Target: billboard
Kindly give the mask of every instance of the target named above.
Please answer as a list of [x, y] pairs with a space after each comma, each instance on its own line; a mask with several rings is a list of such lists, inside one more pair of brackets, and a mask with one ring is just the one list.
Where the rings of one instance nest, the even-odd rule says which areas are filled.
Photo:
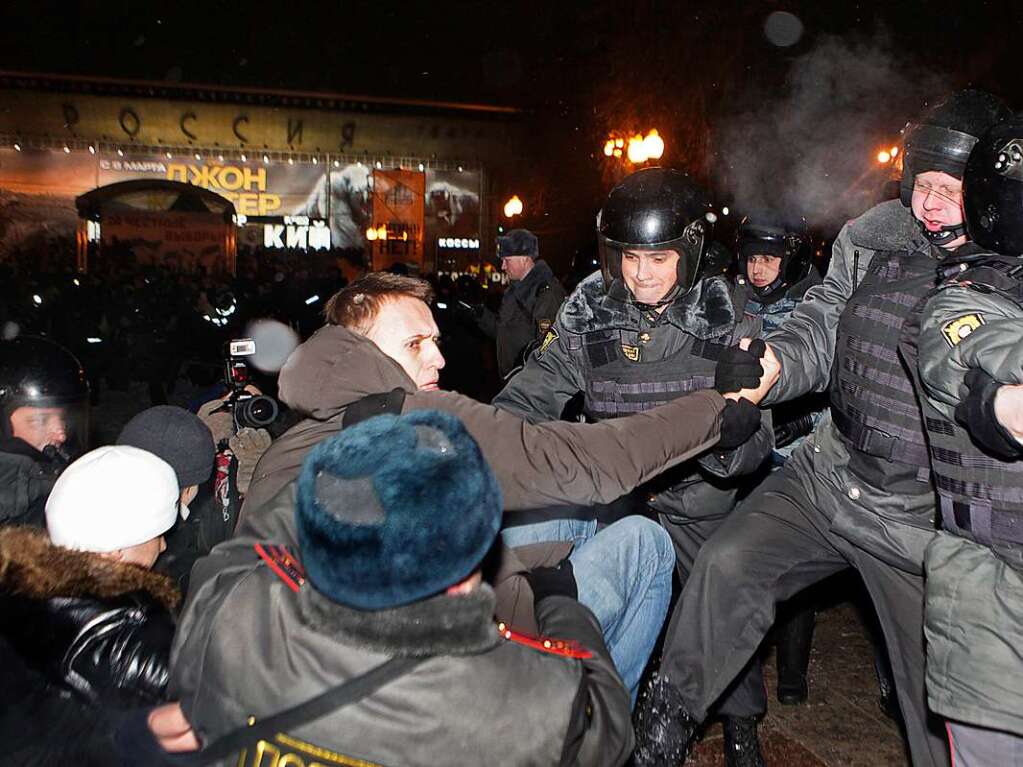
[[201, 265], [210, 275], [228, 271], [228, 263], [225, 257], [228, 230], [231, 225], [221, 215], [168, 211], [119, 211], [103, 215], [101, 231], [104, 261], [117, 261], [123, 259], [139, 265], [163, 265], [175, 271], [195, 272]]
[[372, 270], [384, 270], [397, 261], [423, 269], [424, 204], [425, 178], [423, 172], [399, 170], [376, 170], [373, 175], [372, 238], [370, 249]]

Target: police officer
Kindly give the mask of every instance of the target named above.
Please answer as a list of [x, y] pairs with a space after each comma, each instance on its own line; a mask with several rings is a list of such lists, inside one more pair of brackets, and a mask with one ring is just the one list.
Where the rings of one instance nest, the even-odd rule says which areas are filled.
[[[760, 318], [765, 333], [779, 328], [803, 299], [807, 289], [821, 283], [821, 276], [812, 262], [805, 220], [792, 221], [775, 211], [759, 211], [743, 218], [737, 234], [737, 293], [745, 314]], [[777, 671], [777, 698], [783, 705], [794, 705], [805, 702], [808, 696], [807, 673], [815, 619], [813, 605], [808, 598], [798, 598], [779, 607], [779, 617], [775, 628]], [[814, 427], [827, 403], [821, 395], [811, 394], [772, 408], [775, 443], [769, 468], [779, 468]]]
[[[908, 329], [902, 345], [908, 361], [918, 352], [918, 388], [930, 445], [931, 469], [938, 496], [942, 529], [928, 547], [926, 557], [927, 698], [932, 710], [949, 720], [949, 740], [955, 765], [1023, 765], [1023, 561], [1023, 344], [1023, 120], [1016, 116], [994, 127], [973, 149], [963, 178], [967, 228], [978, 248], [961, 248], [945, 273], [954, 275], [931, 296], [922, 310], [918, 338]], [[982, 247], [1006, 256], [978, 252]]]
[[82, 367], [74, 356], [60, 345], [39, 337], [21, 336], [0, 342], [0, 524], [22, 523], [43, 526], [45, 502], [58, 475], [85, 444], [89, 387]]
[[515, 229], [497, 238], [497, 249], [502, 269], [511, 281], [504, 294], [498, 316], [484, 307], [479, 321], [481, 329], [489, 336], [496, 339], [499, 375], [503, 378], [521, 366], [523, 355], [534, 342], [543, 339], [550, 328], [565, 297], [565, 291], [546, 262], [540, 259], [537, 236], [525, 229]]
[[829, 387], [831, 413], [779, 471], [772, 473], [701, 551], [673, 618], [688, 630], [669, 637], [659, 677], [637, 709], [637, 765], [676, 764], [688, 748], [707, 711], [736, 678], [775, 620], [775, 603], [850, 565], [858, 570], [874, 603], [890, 654], [913, 763], [918, 766], [948, 764], [944, 742], [928, 721], [923, 682], [923, 551], [934, 536], [934, 497], [925, 469], [928, 451], [908, 369], [896, 354], [902, 326], [911, 309], [936, 283], [936, 266], [966, 242], [959, 191], [967, 154], [980, 135], [1009, 111], [1001, 102], [985, 93], [964, 90], [932, 108], [906, 131], [901, 201], [885, 202], [844, 226], [835, 243], [828, 274], [781, 328], [768, 335], [766, 358], [778, 357], [781, 376], [763, 402], [770, 405]]
[[[494, 400], [494, 405], [534, 422], [558, 419], [569, 399], [582, 391], [586, 415], [594, 419], [613, 418], [645, 410], [689, 392], [714, 387], [717, 358], [738, 338], [760, 332], [760, 321], [737, 311], [729, 282], [719, 275], [698, 280], [700, 261], [710, 237], [709, 205], [703, 191], [684, 173], [666, 168], [649, 168], [633, 173], [612, 190], [596, 222], [602, 269], [582, 281], [564, 304], [549, 332], [521, 371]], [[747, 444], [737, 447], [754, 430], [737, 426], [747, 418], [748, 401], [726, 407], [720, 446], [739, 449], [716, 449], [655, 480], [642, 494], [641, 502], [568, 512], [607, 523], [622, 514], [651, 506], [673, 539], [681, 577], [688, 575], [698, 550], [732, 509], [737, 485], [729, 476], [756, 470], [771, 449], [768, 418]], [[763, 684], [758, 679], [720, 709], [727, 716], [725, 750], [728, 764], [761, 763], [754, 716], [766, 706]], [[529, 541], [517, 526], [504, 532], [507, 545], [520, 545]], [[593, 525], [579, 532], [592, 535]], [[668, 633], [684, 629], [673, 624]]]

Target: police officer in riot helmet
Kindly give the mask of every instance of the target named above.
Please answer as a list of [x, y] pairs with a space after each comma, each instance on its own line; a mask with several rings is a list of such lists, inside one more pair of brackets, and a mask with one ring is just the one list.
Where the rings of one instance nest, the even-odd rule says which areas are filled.
[[1016, 115], [993, 127], [973, 148], [963, 175], [963, 205], [972, 247], [962, 247], [942, 270], [947, 279], [928, 298], [904, 332], [900, 351], [917, 374], [915, 383], [930, 441], [930, 470], [939, 500], [940, 531], [926, 552], [927, 693], [930, 710], [947, 720], [952, 764], [1019, 764], [1023, 746], [1023, 689], [1005, 680], [1019, 680], [1023, 667], [1018, 650], [1023, 639], [1023, 601], [1005, 595], [1018, 594], [1023, 584], [1023, 432], [1023, 241], [1023, 121]]
[[0, 342], [0, 524], [17, 523], [42, 524], [46, 498], [59, 473], [85, 446], [89, 387], [81, 364], [70, 352], [54, 342], [39, 337], [21, 336]]
[[812, 263], [808, 239], [805, 233], [805, 221], [798, 227], [787, 225], [779, 216], [768, 214], [755, 214], [745, 216], [740, 225], [737, 237], [737, 254], [739, 270], [737, 281], [748, 284], [752, 300], [763, 305], [773, 304], [791, 293], [793, 298], [800, 299], [809, 287], [820, 282], [820, 277]]
[[[735, 303], [733, 285], [720, 275], [701, 276], [701, 261], [711, 240], [713, 217], [707, 196], [686, 173], [666, 168], [647, 168], [631, 174], [611, 190], [596, 220], [601, 269], [584, 279], [566, 300], [543, 341], [493, 403], [533, 422], [559, 419], [566, 402], [581, 392], [587, 417], [600, 420], [645, 410], [692, 391], [717, 388], [719, 392], [737, 392], [714, 379], [719, 358], [741, 337], [759, 334], [760, 319], [744, 316]], [[771, 450], [770, 421], [743, 398], [724, 407], [721, 442], [645, 485], [642, 490], [609, 506], [542, 510], [552, 521], [519, 523], [514, 512], [505, 516], [504, 543], [513, 547], [547, 539], [539, 535], [591, 536], [597, 527], [629, 514], [656, 515], [674, 548], [678, 574], [685, 580], [700, 548], [732, 511], [741, 474], [756, 471]], [[724, 749], [728, 766], [762, 764], [756, 732], [756, 716], [763, 711], [767, 700], [759, 679], [734, 699], [727, 695], [719, 710], [726, 718]], [[651, 631], [650, 653], [660, 626], [661, 613]]]
[[[1010, 113], [1002, 102], [989, 94], [966, 90], [931, 107], [906, 129], [901, 200], [883, 202], [845, 225], [835, 241], [827, 274], [782, 326], [766, 335], [762, 358], [781, 368], [761, 402], [771, 408], [811, 392], [828, 391], [830, 407], [805, 443], [743, 501], [743, 513], [725, 522], [705, 547], [688, 578], [673, 621], [687, 628], [665, 642], [661, 673], [636, 713], [637, 766], [678, 765], [722, 691], [744, 683], [742, 673], [774, 621], [776, 603], [851, 565], [862, 576], [888, 643], [898, 698], [913, 765], [948, 765], [947, 744], [926, 706], [924, 641], [925, 553], [935, 540], [936, 501], [930, 475], [928, 440], [909, 369], [899, 351], [901, 333], [915, 306], [934, 289], [939, 268], [958, 256], [968, 239], [963, 225], [962, 178], [970, 148], [986, 130]], [[718, 376], [738, 375], [753, 362], [736, 353], [720, 359]]]

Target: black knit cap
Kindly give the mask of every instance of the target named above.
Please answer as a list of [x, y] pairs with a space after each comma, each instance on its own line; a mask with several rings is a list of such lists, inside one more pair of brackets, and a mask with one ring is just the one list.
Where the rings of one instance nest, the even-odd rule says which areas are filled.
[[122, 430], [116, 444], [133, 446], [151, 452], [171, 465], [175, 471], [180, 489], [200, 484], [210, 477], [214, 465], [215, 447], [210, 429], [195, 414], [178, 406], [160, 405], [143, 411], [131, 419]]

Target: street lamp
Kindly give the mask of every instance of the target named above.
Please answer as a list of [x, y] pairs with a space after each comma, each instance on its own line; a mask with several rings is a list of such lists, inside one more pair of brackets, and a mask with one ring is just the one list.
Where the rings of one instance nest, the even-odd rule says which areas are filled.
[[513, 195], [505, 204], [503, 209], [505, 217], [510, 218], [523, 213], [523, 202], [517, 195]]
[[639, 165], [651, 160], [659, 159], [663, 154], [665, 147], [665, 142], [656, 129], [650, 129], [645, 136], [641, 133], [636, 133], [626, 138], [617, 136], [613, 134], [608, 137], [603, 145], [603, 155], [610, 158], [620, 158], [624, 156], [627, 161], [635, 165]]

